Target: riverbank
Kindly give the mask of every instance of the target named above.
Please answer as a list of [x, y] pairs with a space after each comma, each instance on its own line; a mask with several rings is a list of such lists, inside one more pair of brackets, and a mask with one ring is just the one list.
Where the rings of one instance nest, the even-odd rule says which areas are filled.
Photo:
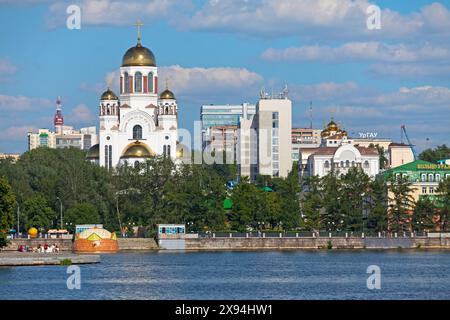
[[73, 264], [91, 264], [100, 263], [100, 255], [82, 255], [63, 253], [33, 253], [11, 252], [0, 252], [0, 267], [11, 266], [27, 266], [50, 265]]
[[[170, 249], [204, 251], [213, 250], [262, 250], [266, 249], [270, 250], [285, 249], [293, 250], [312, 249], [377, 249], [381, 250], [386, 249], [415, 249], [419, 248], [428, 249], [450, 249], [450, 237], [413, 237], [409, 236], [403, 237], [305, 237], [288, 236], [270, 237], [263, 236], [259, 237], [253, 236], [245, 237], [232, 236], [230, 237], [191, 237], [183, 239], [171, 240], [165, 240], [158, 244], [156, 240], [152, 238], [134, 238], [118, 239], [119, 245], [119, 251], [153, 251]], [[12, 252], [16, 251], [20, 245], [31, 247], [37, 247], [46, 243], [50, 245], [55, 244], [59, 247], [62, 252], [71, 253], [73, 248], [73, 244], [72, 240], [66, 239], [14, 239], [3, 251], [8, 252]]]

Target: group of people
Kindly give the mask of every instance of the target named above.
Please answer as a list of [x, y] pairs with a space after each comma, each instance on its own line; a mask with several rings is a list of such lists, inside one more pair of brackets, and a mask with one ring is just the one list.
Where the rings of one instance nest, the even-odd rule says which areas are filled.
[[19, 252], [26, 252], [45, 253], [58, 253], [60, 252], [60, 248], [55, 244], [50, 245], [50, 246], [47, 244], [41, 245], [39, 244], [37, 248], [33, 247], [29, 247], [28, 245], [20, 245], [18, 249]]

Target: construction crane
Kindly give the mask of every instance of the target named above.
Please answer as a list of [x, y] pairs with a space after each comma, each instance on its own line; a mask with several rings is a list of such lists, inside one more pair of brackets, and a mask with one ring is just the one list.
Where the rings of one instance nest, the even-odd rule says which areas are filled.
[[406, 139], [408, 144], [410, 147], [413, 153], [414, 158], [415, 162], [417, 159], [417, 155], [414, 146], [411, 142], [409, 138], [406, 130], [406, 126], [404, 125], [402, 125], [401, 128], [401, 141], [403, 145], [403, 137], [404, 135]]

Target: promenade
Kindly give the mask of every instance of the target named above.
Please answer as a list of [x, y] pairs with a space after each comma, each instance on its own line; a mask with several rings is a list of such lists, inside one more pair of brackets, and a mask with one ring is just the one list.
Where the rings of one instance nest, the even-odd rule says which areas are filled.
[[71, 264], [91, 264], [100, 262], [100, 255], [82, 255], [67, 253], [35, 253], [9, 252], [0, 252], [0, 267], [11, 266], [25, 266], [48, 265], [61, 265], [62, 261], [68, 262], [69, 260]]

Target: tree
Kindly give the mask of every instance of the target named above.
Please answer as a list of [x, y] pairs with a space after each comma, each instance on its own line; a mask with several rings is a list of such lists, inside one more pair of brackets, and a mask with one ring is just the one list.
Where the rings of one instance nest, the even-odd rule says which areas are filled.
[[260, 204], [261, 204], [264, 195], [263, 191], [244, 179], [241, 179], [241, 181], [233, 191], [231, 198], [233, 203], [233, 207], [228, 217], [229, 220], [233, 228], [240, 231], [245, 231], [248, 226], [255, 223], [255, 217], [259, 217], [263, 214], [260, 212], [261, 208]]
[[436, 190], [439, 195], [439, 199], [440, 207], [438, 211], [439, 218], [439, 222], [440, 230], [444, 232], [448, 231], [449, 222], [450, 206], [450, 178], [441, 181], [439, 185], [437, 190]]
[[376, 179], [370, 183], [369, 200], [369, 213], [367, 219], [367, 227], [377, 232], [387, 231], [388, 221], [388, 214], [387, 210], [388, 198], [387, 196], [388, 192], [388, 188], [386, 183], [384, 179]]
[[14, 221], [14, 211], [16, 204], [16, 199], [12, 189], [6, 177], [2, 176], [0, 179], [0, 232], [5, 231], [3, 232], [8, 232], [13, 227]]
[[344, 216], [346, 228], [350, 231], [363, 231], [363, 219], [366, 218], [365, 214], [369, 208], [369, 201], [370, 197], [369, 193], [370, 185], [370, 177], [360, 168], [352, 167], [342, 178], [342, 215]]
[[302, 217], [302, 224], [305, 229], [311, 231], [316, 232], [320, 231], [323, 227], [322, 210], [323, 203], [322, 192], [320, 182], [320, 178], [316, 176], [310, 176], [303, 179], [301, 209]]
[[38, 194], [24, 201], [24, 207], [22, 211], [24, 215], [25, 223], [27, 229], [35, 226], [38, 230], [48, 230], [56, 225], [57, 216], [54, 210], [49, 206], [47, 200], [42, 194]]
[[98, 224], [101, 222], [100, 217], [94, 205], [90, 203], [80, 203], [66, 210], [64, 216], [64, 221], [69, 225], [68, 229], [72, 231], [74, 230], [74, 226], [78, 224]]
[[446, 159], [450, 158], [450, 148], [448, 147], [445, 144], [443, 145], [438, 146], [434, 149], [427, 149], [422, 152], [419, 156], [419, 159], [433, 163], [437, 163], [438, 160]]
[[412, 183], [405, 178], [401, 176], [397, 177], [391, 177], [389, 183], [388, 189], [392, 196], [389, 199], [389, 226], [390, 230], [395, 232], [408, 231], [410, 226], [411, 214], [413, 210], [414, 206], [414, 199], [411, 194], [413, 192]]
[[418, 200], [415, 205], [413, 216], [413, 227], [414, 231], [420, 232], [427, 231], [432, 231], [435, 224], [433, 220], [436, 213], [436, 208], [433, 202], [427, 197]]
[[322, 219], [323, 225], [327, 231], [341, 231], [344, 227], [345, 221], [346, 223], [345, 214], [348, 212], [343, 210], [343, 204], [346, 202], [345, 197], [346, 197], [343, 193], [343, 187], [341, 179], [337, 175], [336, 171], [333, 170], [328, 174], [326, 176], [322, 177], [320, 187], [323, 193], [322, 199], [323, 207], [324, 213], [323, 211]]

